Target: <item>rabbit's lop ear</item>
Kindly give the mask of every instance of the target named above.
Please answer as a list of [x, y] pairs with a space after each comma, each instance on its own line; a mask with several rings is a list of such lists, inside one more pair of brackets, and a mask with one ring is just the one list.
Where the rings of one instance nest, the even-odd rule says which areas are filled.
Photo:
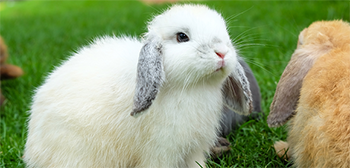
[[162, 63], [161, 50], [162, 46], [161, 46], [160, 42], [150, 41], [145, 44], [141, 50], [138, 63], [137, 70], [137, 79], [136, 88], [135, 92], [134, 99], [133, 109], [130, 116], [136, 116], [150, 107], [158, 92], [165, 78], [163, 65]]
[[223, 87], [224, 105], [230, 109], [231, 110], [239, 114], [246, 115], [250, 114], [252, 110], [253, 106], [252, 105], [252, 97], [251, 92], [249, 86], [249, 82], [245, 74], [243, 67], [238, 63], [235, 69], [228, 77], [224, 83]]
[[292, 56], [290, 61], [285, 69], [277, 86], [273, 101], [270, 107], [270, 113], [267, 119], [267, 124], [268, 122], [269, 127], [275, 127], [280, 126], [286, 123], [295, 113], [295, 109], [296, 109], [300, 94], [300, 88], [301, 90], [303, 80], [306, 75], [316, 60], [317, 56], [304, 51], [301, 49], [299, 50], [297, 49]]

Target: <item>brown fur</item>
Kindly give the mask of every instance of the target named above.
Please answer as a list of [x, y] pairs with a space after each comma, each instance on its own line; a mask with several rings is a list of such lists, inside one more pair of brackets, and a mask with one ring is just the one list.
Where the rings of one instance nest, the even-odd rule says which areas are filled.
[[[22, 69], [16, 66], [7, 64], [6, 63], [7, 57], [8, 59], [7, 47], [1, 36], [0, 37], [0, 78], [1, 80], [8, 79], [12, 79], [21, 76], [23, 73]], [[5, 99], [6, 98], [2, 95], [1, 88], [0, 89], [0, 106], [4, 103]]]
[[[305, 59], [313, 59], [313, 64], [308, 72], [306, 72], [306, 76], [301, 78], [292, 76], [282, 77], [279, 83], [293, 83], [293, 80], [301, 80], [302, 84], [300, 91], [300, 96], [290, 98], [298, 101], [296, 108], [289, 125], [289, 131], [288, 142], [290, 153], [287, 155], [291, 155], [297, 167], [350, 167], [350, 24], [340, 21], [330, 21], [328, 22], [316, 22], [311, 25], [301, 33], [302, 41], [299, 40], [298, 47], [292, 57], [294, 57], [300, 54], [305, 56], [299, 57], [297, 61], [306, 62]], [[275, 103], [271, 106], [271, 112], [278, 117], [277, 113], [272, 111], [277, 106], [284, 106], [280, 100], [274, 100]], [[300, 67], [294, 66], [287, 70], [292, 74], [296, 74], [295, 72], [300, 71]], [[284, 111], [278, 112], [286, 115]], [[276, 91], [276, 94], [284, 93]], [[275, 98], [282, 95], [275, 95]], [[274, 123], [273, 119], [269, 124]], [[294, 92], [298, 90], [288, 90]]]

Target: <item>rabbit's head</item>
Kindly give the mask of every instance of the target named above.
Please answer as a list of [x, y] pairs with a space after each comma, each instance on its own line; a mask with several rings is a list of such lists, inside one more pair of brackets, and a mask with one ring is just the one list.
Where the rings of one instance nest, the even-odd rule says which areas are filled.
[[267, 121], [270, 127], [274, 127], [282, 125], [290, 119], [294, 114], [299, 98], [303, 80], [304, 78], [311, 68], [316, 60], [321, 56], [326, 54], [334, 48], [341, 48], [345, 45], [350, 45], [350, 33], [349, 24], [342, 21], [318, 21], [320, 22], [315, 22], [301, 32], [299, 36], [297, 47], [282, 75], [277, 87], [272, 104], [271, 103], [270, 112]]
[[135, 93], [133, 111], [131, 115], [137, 114], [145, 110], [150, 107], [161, 87], [166, 83], [170, 83], [172, 88], [176, 87], [180, 88], [191, 87], [198, 85], [216, 85], [222, 87], [224, 92], [225, 104], [239, 112], [244, 113], [249, 113], [252, 107], [251, 100], [251, 96], [249, 88], [249, 84], [244, 74], [243, 69], [238, 62], [235, 48], [232, 45], [226, 26], [225, 22], [221, 15], [205, 6], [197, 5], [175, 5], [160, 15], [156, 16], [153, 20], [149, 22], [148, 31], [144, 37], [145, 44], [141, 50], [139, 58], [138, 67], [137, 85]]

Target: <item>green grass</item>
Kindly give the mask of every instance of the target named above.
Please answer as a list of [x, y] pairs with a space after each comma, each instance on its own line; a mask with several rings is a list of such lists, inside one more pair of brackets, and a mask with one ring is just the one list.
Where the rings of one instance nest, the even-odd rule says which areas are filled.
[[[33, 91], [41, 84], [48, 73], [81, 46], [87, 44], [95, 37], [103, 35], [116, 35], [127, 34], [139, 37], [146, 29], [145, 23], [154, 15], [165, 9], [169, 5], [145, 5], [137, 1], [26, 1], [22, 2], [0, 2], [0, 33], [8, 45], [10, 57], [8, 62], [22, 67], [25, 73], [21, 78], [1, 82], [1, 89], [7, 100], [6, 105], [1, 107], [0, 118], [0, 167], [25, 167], [21, 159], [26, 138], [26, 125]], [[232, 144], [232, 150], [216, 161], [208, 161], [208, 167], [286, 167], [292, 164], [276, 156], [272, 147], [273, 142], [280, 139], [286, 139], [287, 133], [284, 127], [271, 129], [266, 125], [266, 119], [278, 80], [295, 48], [299, 32], [316, 20], [326, 20], [341, 19], [349, 21], [350, 9], [350, 3], [345, 1], [316, 1], [312, 2], [300, 1], [198, 1], [221, 12], [225, 18], [229, 18], [230, 35], [239, 46], [240, 54], [247, 60], [255, 74], [261, 89], [262, 97], [262, 106], [266, 115], [259, 121], [252, 120], [244, 124], [228, 138]]]

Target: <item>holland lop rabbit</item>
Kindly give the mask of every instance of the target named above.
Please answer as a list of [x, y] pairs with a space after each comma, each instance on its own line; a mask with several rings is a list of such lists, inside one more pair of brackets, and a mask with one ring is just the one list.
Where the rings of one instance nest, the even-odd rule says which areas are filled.
[[279, 141], [275, 143], [275, 149], [281, 157], [288, 149], [287, 156], [292, 158], [296, 167], [350, 167], [350, 24], [342, 21], [320, 21], [312, 24], [301, 32], [299, 36], [298, 45], [279, 82], [270, 109], [271, 110], [267, 121], [269, 126], [273, 127], [282, 125], [290, 119], [289, 128], [288, 143]]
[[37, 89], [33, 100], [28, 128], [28, 136], [25, 149], [24, 159], [28, 167], [149, 167], [153, 168], [178, 167], [194, 167], [205, 166], [205, 155], [215, 143], [220, 124], [221, 112], [223, 105], [241, 114], [249, 114], [252, 109], [252, 100], [248, 81], [241, 66], [238, 62], [238, 57], [229, 37], [224, 19], [217, 12], [203, 5], [175, 5], [149, 22], [148, 30], [142, 41], [129, 37], [102, 37], [96, 40], [90, 45], [82, 48], [49, 75], [42, 86]]

